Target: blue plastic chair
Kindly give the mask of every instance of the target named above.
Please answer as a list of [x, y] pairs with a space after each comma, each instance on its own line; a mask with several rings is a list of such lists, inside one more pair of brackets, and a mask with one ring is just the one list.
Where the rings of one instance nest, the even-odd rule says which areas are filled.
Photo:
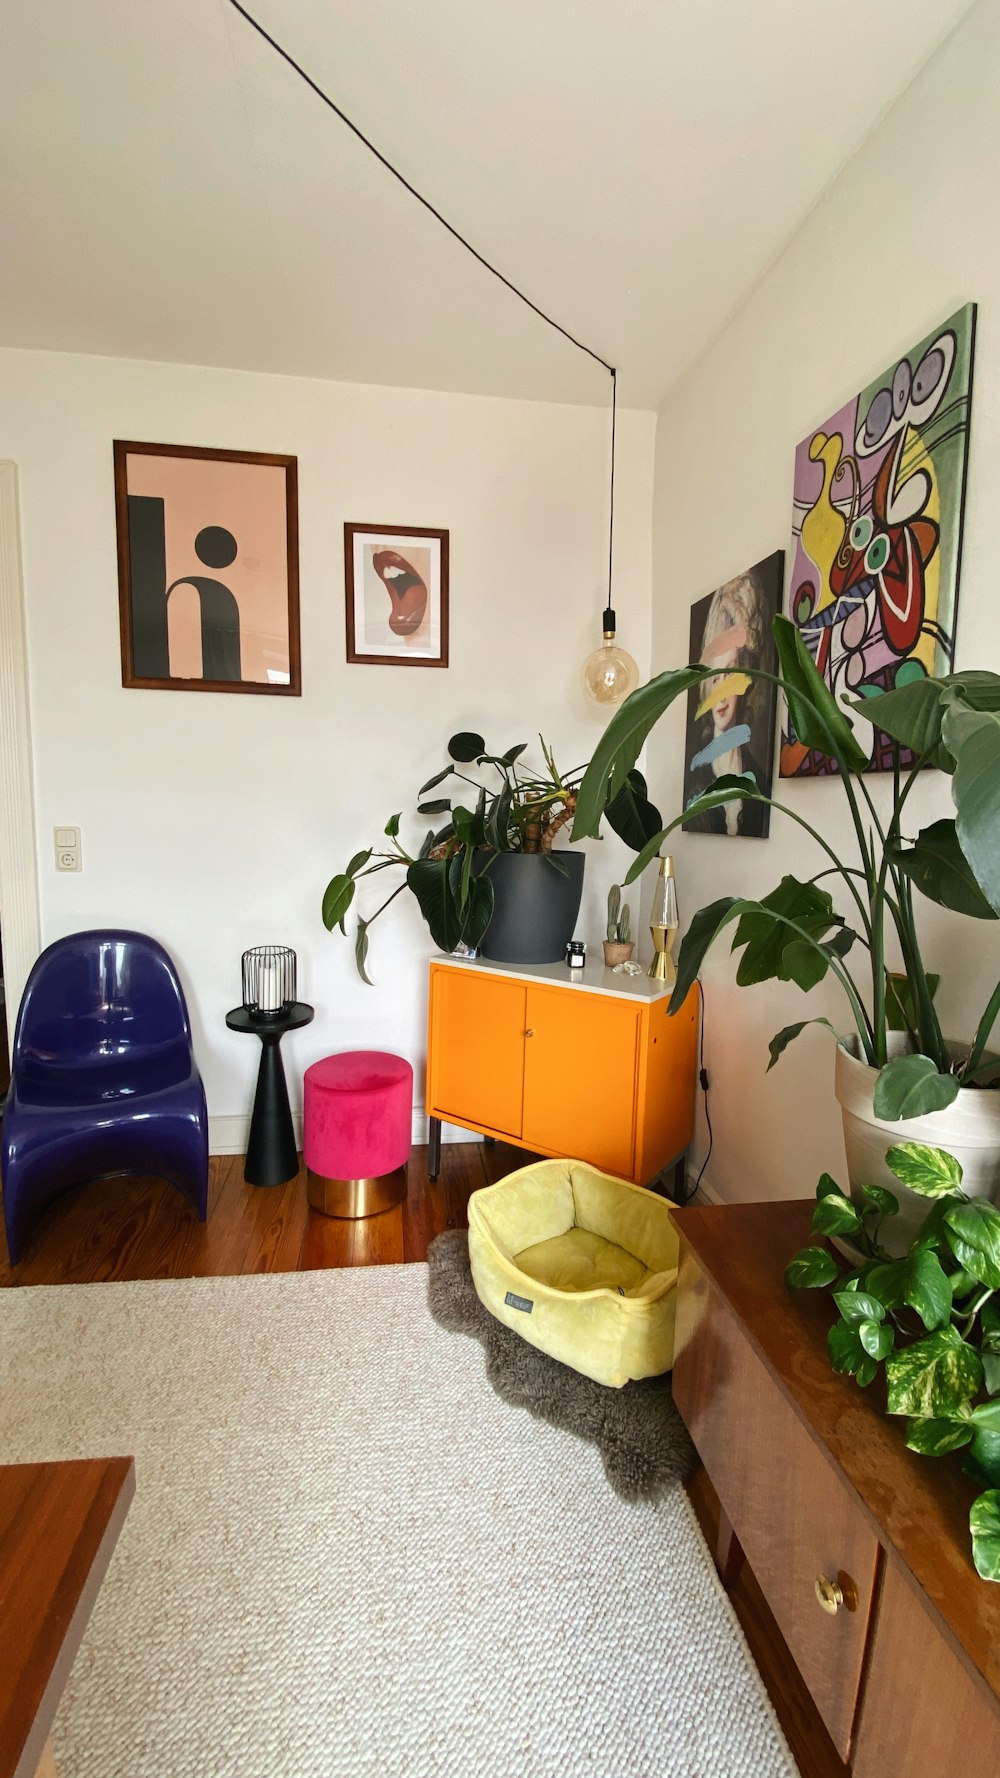
[[19, 1262], [27, 1229], [49, 1203], [69, 1189], [94, 1178], [126, 1173], [152, 1174], [174, 1183], [204, 1221], [207, 1215], [208, 1127], [204, 1089], [193, 1055], [187, 1007], [172, 959], [156, 940], [131, 931], [93, 930], [59, 939], [40, 955], [30, 974], [18, 1014], [2, 1136], [3, 1201], [8, 1251], [12, 1265]]

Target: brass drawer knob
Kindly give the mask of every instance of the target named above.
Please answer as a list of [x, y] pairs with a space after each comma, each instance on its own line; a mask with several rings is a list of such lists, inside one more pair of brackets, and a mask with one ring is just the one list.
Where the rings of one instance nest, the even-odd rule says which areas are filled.
[[821, 1574], [816, 1579], [814, 1585], [815, 1597], [821, 1609], [834, 1616], [845, 1603], [845, 1596], [839, 1581]]
[[526, 1038], [530, 1038], [534, 1036], [534, 1030], [529, 1028], [524, 1031], [524, 1035]]

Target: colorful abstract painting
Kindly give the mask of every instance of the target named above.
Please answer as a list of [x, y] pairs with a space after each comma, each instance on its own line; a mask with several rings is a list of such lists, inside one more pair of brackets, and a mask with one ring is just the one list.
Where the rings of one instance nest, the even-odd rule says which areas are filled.
[[[785, 553], [780, 550], [693, 604], [688, 661], [705, 663], [706, 678], [688, 693], [684, 781], [684, 807], [709, 790], [719, 776], [745, 776], [749, 787], [771, 794], [776, 720], [776, 686], [750, 676], [747, 667], [774, 674], [776, 661], [771, 622], [780, 608]], [[767, 837], [770, 805], [748, 797], [699, 814], [683, 824], [685, 830], [743, 837]]]
[[[858, 739], [868, 752], [872, 772], [892, 768], [891, 746], [877, 724], [877, 699], [882, 693], [922, 676], [937, 677], [952, 670], [968, 452], [976, 309], [969, 303], [893, 364], [798, 445], [795, 462], [793, 536], [794, 559], [788, 610], [835, 696], [872, 702], [871, 722], [852, 712]], [[801, 745], [789, 727], [782, 738], [781, 777], [825, 775], [837, 769], [828, 758]]]

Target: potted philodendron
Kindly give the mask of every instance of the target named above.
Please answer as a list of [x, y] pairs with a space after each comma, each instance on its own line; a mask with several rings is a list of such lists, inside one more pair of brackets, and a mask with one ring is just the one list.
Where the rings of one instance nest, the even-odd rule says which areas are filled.
[[[943, 1150], [910, 1141], [892, 1146], [884, 1157], [896, 1189], [867, 1185], [858, 1204], [849, 1201], [829, 1175], [820, 1177], [812, 1226], [815, 1233], [853, 1242], [862, 1263], [845, 1274], [826, 1247], [811, 1245], [792, 1257], [784, 1275], [790, 1288], [829, 1287], [839, 1317], [827, 1336], [832, 1367], [867, 1387], [883, 1368], [888, 1413], [906, 1417], [906, 1443], [916, 1452], [934, 1457], [961, 1450], [966, 1471], [984, 1487], [970, 1511], [973, 1560], [983, 1579], [1000, 1581], [1000, 1293], [1000, 1212], [980, 1198], [967, 1197], [959, 1161]], [[902, 1254], [894, 1257], [884, 1236], [898, 1216], [900, 1186], [918, 1197], [924, 1217]]]
[[[391, 816], [384, 829], [389, 848], [361, 850], [327, 885], [321, 913], [327, 929], [346, 931], [346, 918], [360, 880], [385, 871], [402, 872], [403, 879], [375, 912], [358, 919], [355, 952], [358, 973], [370, 984], [367, 965], [370, 925], [405, 890], [412, 892], [435, 943], [447, 954], [464, 945], [496, 961], [523, 963], [560, 960], [573, 933], [581, 901], [585, 854], [555, 847], [555, 840], [572, 818], [585, 767], [561, 774], [549, 746], [539, 737], [545, 770], [535, 771], [520, 765], [526, 742], [498, 754], [489, 751], [481, 734], [463, 731], [447, 742], [449, 763], [419, 789], [416, 813], [425, 817], [447, 817], [441, 826], [428, 828], [415, 852], [408, 851], [400, 838], [400, 813]], [[640, 773], [627, 772], [606, 810], [611, 826], [637, 852], [661, 825], [661, 815], [648, 801]], [[453, 779], [471, 787], [467, 802], [431, 794]], [[492, 777], [487, 785], [470, 774], [483, 767]]]
[[[860, 1204], [863, 1185], [890, 1181], [884, 1155], [893, 1141], [906, 1136], [946, 1148], [960, 1157], [967, 1193], [992, 1197], [1000, 1188], [1000, 1063], [986, 1048], [1000, 1009], [1000, 982], [992, 988], [973, 1036], [962, 1043], [946, 1039], [934, 1005], [934, 982], [922, 960], [915, 911], [916, 893], [960, 915], [988, 922], [1000, 917], [1000, 675], [976, 671], [918, 680], [852, 707], [890, 736], [894, 763], [890, 809], [881, 814], [864, 774], [869, 762], [848, 714], [825, 683], [794, 624], [780, 614], [772, 624], [780, 672], [744, 671], [782, 688], [796, 740], [835, 761], [856, 839], [852, 856], [845, 857], [801, 814], [744, 776], [723, 775], [645, 846], [625, 880], [634, 881], [678, 824], [733, 801], [767, 801], [806, 831], [824, 858], [817, 875], [803, 881], [789, 874], [761, 900], [726, 896], [697, 911], [682, 944], [671, 1010], [679, 1009], [713, 942], [735, 926], [732, 949], [742, 951], [736, 979], [741, 986], [781, 979], [808, 991], [831, 973], [845, 992], [855, 1029], [838, 1040], [835, 1088], [842, 1107], [851, 1191]], [[655, 723], [677, 698], [705, 679], [703, 663], [662, 673], [630, 696], [612, 718], [580, 786], [572, 837], [596, 834], [605, 805], [618, 794]], [[912, 833], [907, 820], [910, 795], [927, 765], [950, 773], [956, 814]], [[905, 1244], [922, 1212], [904, 1186], [895, 1242]], [[770, 1041], [771, 1067], [807, 1024], [829, 1021], [804, 1019], [787, 1026]], [[904, 965], [901, 984], [887, 969], [887, 943], [893, 933]], [[846, 915], [835, 907], [827, 879], [839, 879]]]

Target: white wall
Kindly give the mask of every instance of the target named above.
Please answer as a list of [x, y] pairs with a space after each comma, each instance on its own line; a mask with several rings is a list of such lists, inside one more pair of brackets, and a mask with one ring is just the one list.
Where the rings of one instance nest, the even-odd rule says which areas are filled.
[[[224, 1013], [240, 999], [239, 955], [252, 942], [289, 942], [298, 951], [300, 995], [317, 1006], [316, 1023], [284, 1041], [292, 1097], [308, 1061], [339, 1047], [386, 1046], [410, 1057], [422, 1075], [429, 938], [409, 897], [401, 897], [372, 933], [373, 990], [356, 979], [352, 945], [323, 931], [319, 905], [326, 882], [357, 848], [376, 841], [389, 814], [414, 807], [416, 788], [445, 762], [444, 741], [459, 728], [476, 728], [499, 750], [543, 732], [565, 768], [588, 758], [603, 721], [577, 687], [580, 660], [599, 641], [606, 542], [608, 411], [58, 354], [0, 351], [0, 453], [20, 466], [43, 941], [95, 924], [124, 924], [156, 935], [176, 957], [188, 997], [218, 1145], [240, 1146], [250, 1099], [258, 1046], [227, 1032]], [[299, 457], [302, 699], [123, 690], [120, 686], [112, 447], [114, 437], [288, 453]], [[346, 520], [449, 528], [451, 556], [451, 668], [446, 672], [345, 665], [342, 525]], [[620, 414], [615, 596], [622, 640], [648, 668], [653, 414]], [[579, 932], [596, 946], [603, 935], [602, 897], [629, 857], [613, 838], [591, 860]], [[55, 873], [52, 830], [58, 823], [82, 828], [83, 873]], [[427, 823], [414, 819], [404, 831], [421, 837]]]
[[[988, 0], [972, 13], [852, 161], [712, 348], [671, 392], [658, 418], [654, 504], [653, 669], [686, 661], [690, 603], [779, 546], [789, 551], [793, 454], [799, 439], [883, 367], [971, 298], [979, 304], [970, 470], [956, 665], [1000, 669], [996, 512], [1000, 470], [1000, 237], [996, 225], [1000, 155], [1000, 7]], [[706, 968], [706, 1049], [716, 1146], [705, 1180], [724, 1198], [750, 1200], [812, 1194], [819, 1169], [844, 1170], [839, 1118], [832, 1096], [832, 1038], [820, 1031], [808, 1031], [765, 1078], [768, 1039], [785, 1024], [821, 1012], [846, 1030], [845, 1006], [833, 987], [805, 996], [788, 984], [737, 990], [729, 959], [717, 954]], [[721, 894], [764, 894], [788, 869], [803, 877], [821, 866], [791, 821], [775, 816], [768, 841], [682, 835], [676, 842], [682, 918]], [[944, 970], [940, 1001], [948, 1033], [970, 1035], [1000, 970], [1000, 930], [947, 916], [928, 906], [925, 927], [929, 966]], [[840, 788], [834, 781], [781, 785], [786, 801], [840, 845], [850, 844]], [[681, 711], [658, 729], [651, 751], [651, 784], [664, 806], [681, 807]], [[949, 783], [928, 773], [912, 805], [914, 825], [950, 810]]]

